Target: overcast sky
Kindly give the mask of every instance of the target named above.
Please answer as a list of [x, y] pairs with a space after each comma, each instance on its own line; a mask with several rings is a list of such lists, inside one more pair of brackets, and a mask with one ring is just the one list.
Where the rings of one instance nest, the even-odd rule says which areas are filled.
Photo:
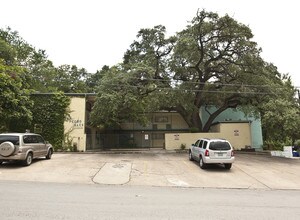
[[263, 50], [262, 56], [265, 60], [274, 64], [281, 73], [289, 73], [292, 77], [295, 86], [300, 86], [299, 61], [300, 45], [299, 41], [300, 37], [299, 25], [300, 17], [300, 8], [297, 0], [264, 0], [183, 0], [109, 0], [105, 1], [97, 0], [0, 0], [0, 28], [10, 27], [14, 30], [18, 31], [21, 37], [38, 49], [43, 49], [47, 52], [49, 59], [53, 61], [55, 66], [66, 64], [73, 64], [84, 68], [93, 73], [104, 65], [112, 66], [122, 61], [123, 54], [129, 46], [135, 39], [137, 32], [142, 28], [150, 28], [160, 24], [166, 26], [169, 35], [181, 31], [196, 14], [198, 8], [216, 12], [222, 15], [228, 14], [240, 22], [249, 26], [254, 34], [254, 39]]

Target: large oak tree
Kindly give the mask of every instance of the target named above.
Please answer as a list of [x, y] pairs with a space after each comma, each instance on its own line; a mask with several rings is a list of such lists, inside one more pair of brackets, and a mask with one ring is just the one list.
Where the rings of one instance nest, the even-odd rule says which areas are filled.
[[[207, 132], [215, 118], [226, 109], [248, 104], [255, 105], [267, 97], [276, 93], [274, 86], [280, 86], [280, 75], [274, 66], [264, 61], [260, 56], [261, 50], [252, 39], [253, 35], [250, 28], [238, 22], [227, 15], [220, 17], [216, 14], [203, 10], [197, 12], [196, 16], [185, 29], [181, 31], [174, 36], [166, 37], [166, 29], [162, 26], [156, 26], [152, 29], [141, 29], [131, 47], [125, 54], [122, 66], [123, 75], [127, 75], [138, 66], [147, 66], [155, 72], [142, 79], [152, 80], [155, 88], [155, 95], [149, 95], [143, 99], [152, 99], [148, 103], [157, 110], [176, 110], [182, 115], [190, 127], [194, 127], [201, 131]], [[209, 113], [209, 119], [203, 122], [200, 116], [200, 107]], [[131, 87], [133, 82], [127, 81]]]

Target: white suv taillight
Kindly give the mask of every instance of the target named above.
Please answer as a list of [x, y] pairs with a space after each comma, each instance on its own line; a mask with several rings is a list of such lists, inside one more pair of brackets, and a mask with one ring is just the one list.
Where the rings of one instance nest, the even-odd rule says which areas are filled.
[[206, 149], [205, 154], [205, 156], [209, 156], [209, 150]]
[[231, 157], [235, 156], [234, 155], [234, 151], [232, 149], [231, 153]]

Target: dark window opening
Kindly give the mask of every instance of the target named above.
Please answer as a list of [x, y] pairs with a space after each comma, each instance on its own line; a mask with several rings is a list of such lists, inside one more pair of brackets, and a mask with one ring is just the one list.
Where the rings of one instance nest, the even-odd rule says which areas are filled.
[[3, 135], [5, 136], [0, 136], [0, 144], [4, 142], [8, 141], [14, 144], [15, 145], [19, 145], [19, 136]]
[[231, 148], [228, 142], [224, 142], [218, 141], [220, 142], [211, 142], [209, 146], [209, 149], [214, 150], [230, 150]]

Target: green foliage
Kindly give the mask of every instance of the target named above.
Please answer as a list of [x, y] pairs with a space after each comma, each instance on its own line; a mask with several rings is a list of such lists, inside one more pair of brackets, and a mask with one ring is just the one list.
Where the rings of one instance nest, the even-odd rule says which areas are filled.
[[14, 62], [16, 54], [16, 52], [13, 47], [12, 47], [2, 39], [0, 37], [0, 58], [4, 60], [4, 64], [8, 65], [12, 65]]
[[275, 140], [266, 140], [264, 143], [264, 149], [268, 150], [283, 151], [283, 147], [287, 145], [286, 143], [281, 141]]
[[32, 120], [32, 115], [29, 109], [31, 107], [32, 103], [29, 98], [30, 91], [26, 83], [23, 78], [24, 71], [23, 68], [11, 66], [6, 65], [4, 61], [0, 57], [0, 131], [9, 131], [9, 125], [12, 120], [17, 120], [21, 119], [28, 122]]
[[191, 133], [195, 133], [199, 132], [199, 128], [195, 127], [191, 127], [190, 130]]
[[[269, 101], [271, 96], [280, 92], [282, 85], [281, 79], [276, 67], [271, 64], [264, 62], [260, 55], [260, 49], [252, 39], [253, 35], [249, 27], [238, 22], [227, 15], [220, 17], [216, 14], [203, 10], [197, 12], [196, 16], [185, 29], [173, 36], [167, 38], [165, 34], [166, 30], [164, 26], [159, 25], [151, 29], [142, 29], [138, 32], [137, 39], [131, 44], [124, 57], [124, 62], [119, 66], [101, 71], [101, 80], [97, 99], [93, 110], [92, 119], [95, 125], [105, 124], [117, 126], [124, 120], [138, 119], [143, 122], [143, 115], [146, 111], [161, 110], [175, 110], [180, 113], [191, 128], [196, 128], [200, 131], [209, 131], [210, 126], [218, 115], [228, 108], [236, 108], [240, 106], [250, 106], [259, 108], [262, 102]], [[209, 119], [203, 122], [199, 115], [200, 107], [214, 105], [217, 110], [209, 113]], [[147, 91], [145, 96], [140, 94]]]
[[180, 146], [181, 151], [182, 150], [185, 150], [186, 148], [186, 144], [183, 144], [183, 142]]
[[[196, 127], [201, 131], [208, 131], [215, 118], [227, 108], [235, 108], [242, 105], [259, 105], [258, 99], [262, 100], [274, 91], [272, 85], [280, 86], [280, 75], [274, 66], [263, 61], [260, 55], [260, 49], [254, 41], [252, 41], [253, 36], [249, 27], [239, 23], [227, 15], [220, 17], [216, 14], [203, 10], [197, 12], [196, 16], [185, 29], [173, 36], [167, 38], [165, 34], [166, 30], [164, 26], [156, 26], [151, 29], [141, 29], [138, 33], [137, 38], [124, 55], [123, 70], [130, 72], [134, 70], [136, 66], [144, 66], [153, 69], [152, 80], [155, 87], [151, 93], [155, 94], [155, 98], [150, 94], [142, 101], [151, 105], [155, 104], [157, 110], [175, 110], [181, 114], [190, 127]], [[215, 112], [210, 113], [209, 120], [203, 122], [199, 115], [199, 108], [208, 104], [217, 107]], [[124, 85], [134, 86], [129, 81]], [[146, 102], [146, 99], [151, 99], [151, 102]], [[143, 109], [147, 109], [144, 105]]]
[[151, 29], [142, 29], [138, 32], [137, 36], [137, 40], [134, 41], [130, 46], [130, 50], [127, 50], [124, 56], [124, 64], [126, 68], [131, 69], [132, 67], [142, 63], [143, 65], [148, 66], [154, 70], [153, 79], [169, 79], [169, 73], [167, 72], [168, 60], [170, 54], [171, 54], [173, 47], [174, 42], [175, 44], [175, 37], [166, 38], [165, 34], [167, 29], [162, 25], [158, 25]]
[[63, 93], [56, 93], [47, 96], [41, 95], [33, 95], [32, 98], [34, 101], [34, 105], [32, 109], [33, 115], [33, 120], [31, 128], [32, 132], [34, 129], [34, 125], [38, 124], [42, 126], [42, 131], [41, 133], [44, 137], [47, 140], [54, 146], [55, 150], [61, 149], [64, 141], [64, 123], [69, 116], [68, 108], [70, 104], [70, 98], [65, 96]]
[[91, 116], [91, 123], [96, 126], [117, 127], [123, 122], [130, 120], [136, 121], [142, 124], [146, 124], [148, 120], [146, 112], [152, 112], [155, 106], [150, 104], [152, 99], [148, 96], [156, 89], [152, 82], [148, 80], [155, 72], [150, 67], [138, 66], [136, 68], [126, 72], [121, 66], [116, 66], [111, 68], [105, 73], [99, 86], [98, 92]]
[[109, 66], [104, 65], [100, 71], [98, 71], [94, 74], [90, 74], [87, 78], [86, 80], [87, 92], [93, 93], [97, 91], [98, 84], [100, 83], [105, 73], [110, 69]]
[[264, 138], [266, 140], [271, 140], [283, 142], [291, 146], [297, 138], [298, 140], [300, 136], [299, 126], [300, 128], [300, 110], [298, 102], [299, 101], [294, 98], [295, 90], [291, 84], [290, 79], [282, 79], [282, 85], [280, 89], [280, 94], [270, 97], [262, 102], [261, 103], [258, 108], [261, 114], [262, 126]]
[[294, 146], [296, 146], [300, 147], [300, 140], [299, 139], [294, 142]]
[[[227, 15], [220, 17], [215, 13], [210, 13], [203, 10], [198, 12], [196, 16], [184, 30], [178, 33], [171, 60], [170, 61], [170, 68], [174, 73], [174, 78], [183, 82], [178, 87], [182, 92], [179, 97], [188, 94], [190, 97], [187, 102], [182, 102], [183, 99], [175, 100], [178, 107], [178, 111], [183, 115], [188, 123], [192, 127], [197, 127], [203, 131], [208, 131], [214, 119], [222, 112], [228, 108], [233, 108], [253, 102], [257, 96], [266, 96], [267, 92], [265, 87], [259, 85], [266, 85], [270, 81], [276, 81], [276, 76], [267, 65], [260, 57], [260, 51], [255, 42], [251, 40], [253, 36], [249, 27], [239, 23]], [[212, 105], [217, 107], [216, 111], [210, 114], [209, 119], [204, 123], [199, 116], [199, 108], [206, 105]], [[255, 87], [251, 85], [258, 85]]]
[[64, 138], [63, 145], [61, 150], [66, 151], [74, 151], [74, 145], [73, 147], [72, 142], [73, 138], [70, 135], [70, 133], [74, 130], [72, 129], [64, 133]]
[[54, 67], [53, 63], [48, 58], [45, 50], [37, 49], [32, 46], [19, 36], [18, 32], [12, 31], [9, 27], [6, 30], [0, 29], [0, 58], [4, 59], [7, 64], [18, 66], [22, 66], [24, 70], [24, 78], [30, 87], [32, 89], [38, 92], [55, 92], [59, 91], [68, 92], [75, 92], [79, 93], [89, 91], [86, 82], [90, 76], [84, 68], [78, 68], [74, 65], [62, 65], [58, 67]]
[[67, 65], [63, 65], [56, 68], [56, 70], [55, 75], [53, 81], [53, 85], [55, 85], [56, 86], [58, 91], [62, 91], [66, 93], [82, 93], [87, 91], [86, 85], [86, 81], [89, 76], [88, 72], [83, 68], [80, 69], [76, 67], [78, 66], [72, 65], [74, 66]]

